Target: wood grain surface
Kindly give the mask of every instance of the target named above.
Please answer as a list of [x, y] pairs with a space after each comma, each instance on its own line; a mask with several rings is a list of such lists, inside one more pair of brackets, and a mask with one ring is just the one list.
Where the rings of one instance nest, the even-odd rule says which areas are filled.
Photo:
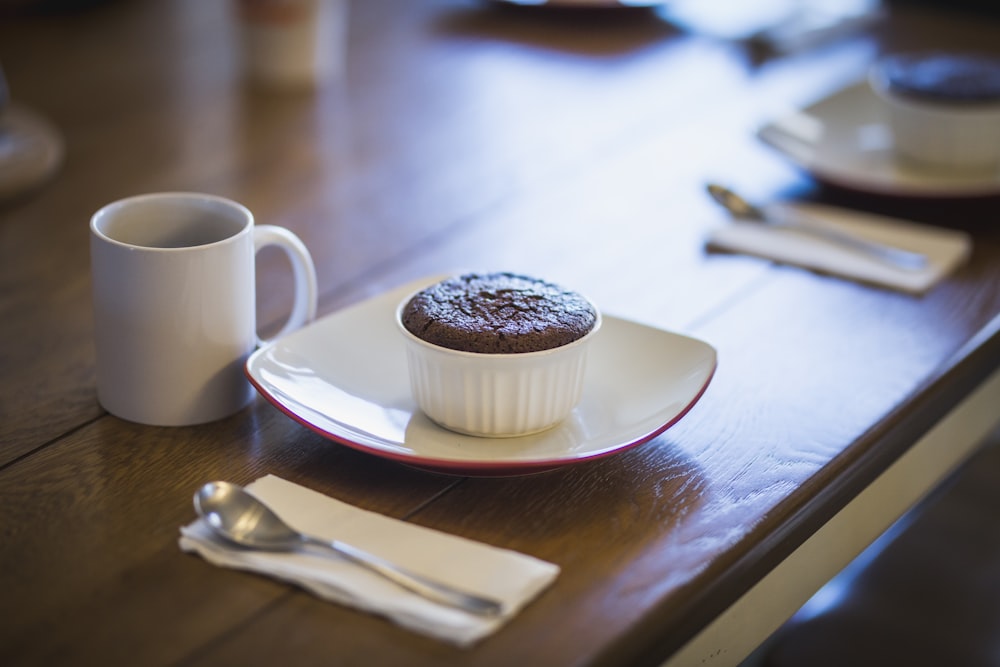
[[[191, 0], [110, 1], [72, 12], [1, 17], [0, 59], [16, 102], [48, 118], [64, 135], [67, 160], [49, 183], [0, 207], [0, 664], [310, 664], [507, 665], [654, 664], [676, 651], [1000, 365], [1000, 197], [958, 201], [894, 200], [822, 186], [754, 139], [753, 128], [779, 110], [806, 104], [860, 78], [879, 52], [906, 48], [973, 48], [1000, 52], [995, 18], [892, 4], [885, 20], [865, 32], [797, 54], [764, 57], [738, 42], [682, 31], [651, 10], [562, 11], [507, 7], [474, 0], [362, 0], [351, 3], [346, 78], [313, 93], [277, 94], [246, 87], [240, 76], [236, 31], [226, 3]], [[490, 479], [449, 477], [418, 471], [329, 443], [260, 400], [228, 419], [195, 428], [154, 428], [127, 423], [105, 413], [96, 401], [88, 248], [88, 217], [103, 204], [130, 194], [170, 190], [203, 190], [242, 201], [261, 223], [284, 225], [302, 237], [317, 262], [322, 316], [420, 276], [463, 269], [499, 268], [542, 276], [585, 291], [606, 312], [701, 338], [719, 350], [719, 369], [705, 396], [682, 421], [659, 438], [618, 456], [534, 476]], [[563, 569], [555, 585], [499, 632], [469, 651], [456, 649], [261, 577], [214, 568], [177, 547], [178, 527], [192, 519], [191, 494], [211, 478], [245, 483], [270, 472], [365, 508], [553, 561]], [[708, 179], [730, 183], [759, 200], [796, 196], [968, 230], [975, 240], [971, 260], [924, 297], [913, 297], [757, 259], [707, 252], [704, 237], [723, 218], [702, 191]], [[281, 256], [262, 253], [257, 283], [261, 329], [275, 328], [287, 314], [291, 283]]]

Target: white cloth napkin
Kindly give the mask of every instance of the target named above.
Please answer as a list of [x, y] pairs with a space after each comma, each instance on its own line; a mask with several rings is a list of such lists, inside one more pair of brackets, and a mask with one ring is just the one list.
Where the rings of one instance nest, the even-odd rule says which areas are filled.
[[946, 229], [834, 207], [803, 203], [774, 204], [769, 209], [780, 215], [800, 213], [861, 237], [928, 255], [928, 265], [918, 270], [906, 270], [887, 265], [863, 253], [813, 235], [785, 228], [747, 221], [725, 222], [711, 230], [708, 239], [709, 247], [727, 251], [748, 254], [915, 294], [923, 294], [968, 258], [971, 248], [971, 240], [968, 234], [957, 230]]
[[281, 553], [246, 550], [228, 544], [215, 537], [201, 519], [181, 528], [180, 549], [196, 553], [217, 566], [248, 570], [294, 583], [322, 598], [386, 617], [408, 629], [465, 647], [496, 631], [557, 578], [560, 567], [529, 556], [465, 539], [363, 510], [269, 474], [246, 487], [295, 528], [318, 537], [338, 540], [380, 556], [410, 570], [503, 602], [503, 613], [496, 617], [483, 617], [435, 603], [407, 591], [360, 566], [318, 549]]

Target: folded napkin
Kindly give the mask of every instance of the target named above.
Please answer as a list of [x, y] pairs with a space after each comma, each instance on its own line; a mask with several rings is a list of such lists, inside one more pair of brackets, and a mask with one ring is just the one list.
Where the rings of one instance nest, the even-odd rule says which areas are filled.
[[828, 225], [870, 240], [925, 254], [929, 260], [927, 265], [917, 270], [907, 270], [888, 265], [859, 251], [801, 231], [749, 221], [726, 222], [712, 229], [708, 238], [708, 246], [715, 249], [748, 254], [915, 294], [924, 293], [968, 258], [971, 248], [971, 240], [968, 234], [960, 231], [929, 226], [907, 221], [821, 205], [802, 203], [774, 204], [766, 209], [780, 215], [803, 214]]
[[319, 549], [280, 553], [248, 550], [231, 545], [214, 536], [201, 519], [181, 528], [180, 548], [198, 554], [215, 565], [252, 571], [294, 583], [325, 599], [386, 617], [405, 628], [465, 647], [496, 631], [551, 583], [560, 572], [557, 566], [517, 552], [501, 549], [366, 511], [269, 474], [246, 487], [296, 529], [314, 536], [342, 541], [391, 561], [403, 567], [471, 592], [495, 598], [503, 603], [502, 615], [486, 618], [433, 602], [403, 589], [360, 566]]

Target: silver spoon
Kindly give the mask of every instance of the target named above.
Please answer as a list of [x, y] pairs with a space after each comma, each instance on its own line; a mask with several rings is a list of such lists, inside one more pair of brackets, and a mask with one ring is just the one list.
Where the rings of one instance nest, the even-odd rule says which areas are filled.
[[404, 588], [434, 601], [485, 616], [496, 616], [502, 611], [502, 605], [497, 601], [460, 591], [447, 585], [408, 571], [378, 557], [339, 541], [329, 541], [301, 533], [293, 529], [267, 506], [240, 486], [226, 482], [217, 481], [206, 484], [194, 494], [194, 505], [197, 512], [216, 534], [240, 546], [269, 551], [295, 551], [309, 544], [326, 548], [351, 561], [372, 570]]
[[927, 266], [928, 258], [922, 254], [867, 240], [845, 232], [803, 215], [777, 216], [751, 204], [730, 189], [716, 184], [709, 184], [706, 188], [714, 200], [728, 210], [733, 217], [801, 231], [814, 235], [864, 253], [882, 262], [903, 270], [918, 270]]

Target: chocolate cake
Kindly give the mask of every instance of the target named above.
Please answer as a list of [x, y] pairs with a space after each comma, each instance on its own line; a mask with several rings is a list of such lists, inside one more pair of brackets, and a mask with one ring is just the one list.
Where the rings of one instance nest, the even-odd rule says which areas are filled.
[[598, 316], [589, 301], [579, 294], [543, 280], [511, 273], [498, 272], [485, 274], [467, 274], [443, 280], [417, 293], [404, 307], [401, 314], [403, 326], [418, 338], [435, 345], [455, 350], [488, 354], [504, 354], [534, 352], [563, 346], [585, 336], [595, 325]]
[[983, 56], [933, 52], [918, 54], [905, 54], [887, 57], [881, 64], [881, 74], [888, 89], [894, 93], [903, 97], [930, 102], [956, 104], [1000, 103], [1000, 59]]

